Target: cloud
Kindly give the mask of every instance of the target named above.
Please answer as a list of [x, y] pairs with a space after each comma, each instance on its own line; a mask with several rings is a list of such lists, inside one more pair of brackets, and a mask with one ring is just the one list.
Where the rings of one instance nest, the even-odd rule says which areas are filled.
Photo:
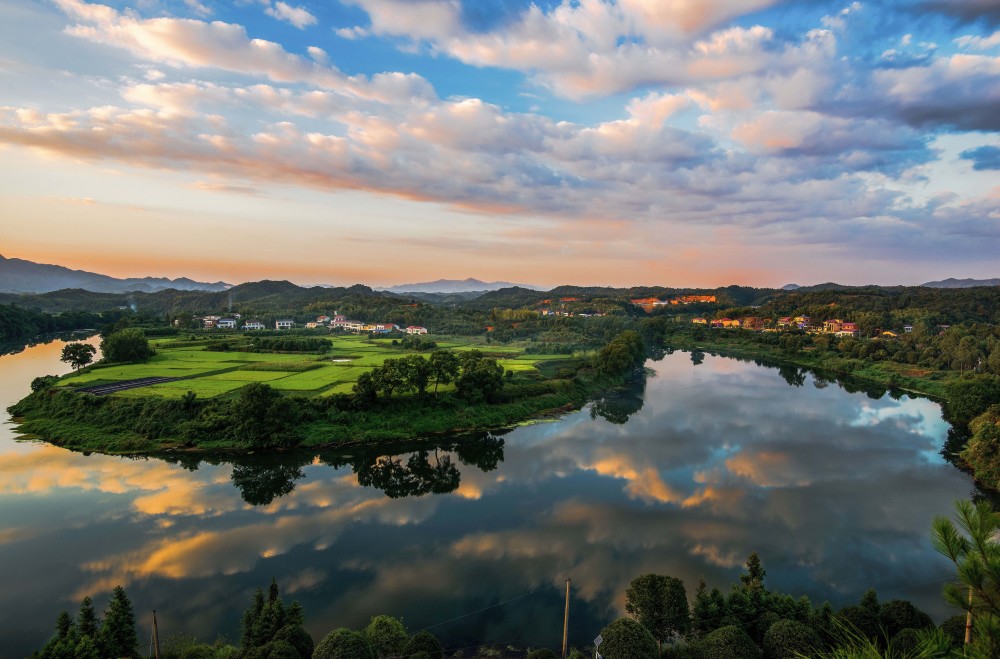
[[[433, 49], [470, 65], [509, 68], [530, 74], [541, 84], [570, 99], [628, 91], [645, 84], [680, 84], [704, 77], [724, 78], [764, 69], [775, 62], [770, 52], [774, 33], [759, 25], [744, 27], [734, 26], [709, 34], [709, 28], [732, 18], [776, 3], [766, 0], [661, 3], [644, 0], [624, 0], [618, 3], [594, 0], [577, 4], [561, 3], [547, 12], [533, 3], [519, 15], [487, 30], [471, 29], [464, 23], [460, 5], [446, 0], [354, 0], [369, 16], [371, 27], [357, 29], [379, 35], [396, 36], [429, 43]], [[348, 38], [354, 36], [350, 28], [338, 33]]]
[[913, 125], [938, 125], [951, 126], [961, 130], [1000, 130], [1000, 113], [995, 111], [1000, 103], [1000, 58], [981, 55], [956, 54], [949, 57], [938, 58], [928, 65], [875, 71], [872, 76], [876, 90], [875, 99], [884, 98], [888, 109]]
[[993, 0], [925, 0], [916, 7], [925, 11], [938, 12], [952, 17], [964, 23], [982, 22], [991, 26], [1000, 25], [1000, 6]]
[[994, 146], [983, 146], [963, 151], [960, 155], [964, 159], [973, 161], [973, 169], [978, 170], [1000, 170], [1000, 147]]
[[280, 0], [278, 0], [265, 8], [265, 13], [275, 18], [289, 23], [300, 29], [317, 23], [317, 18], [303, 7], [294, 7]]

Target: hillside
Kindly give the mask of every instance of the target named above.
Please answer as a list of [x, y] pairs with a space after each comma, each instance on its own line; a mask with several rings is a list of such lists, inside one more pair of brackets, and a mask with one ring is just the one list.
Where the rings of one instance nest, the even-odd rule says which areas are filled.
[[119, 279], [106, 275], [49, 264], [42, 264], [16, 258], [6, 258], [0, 254], [0, 293], [44, 293], [67, 289], [81, 289], [97, 293], [153, 292], [167, 289], [186, 290], [225, 291], [230, 285], [223, 282], [206, 283], [184, 278], [174, 279], [151, 277]]

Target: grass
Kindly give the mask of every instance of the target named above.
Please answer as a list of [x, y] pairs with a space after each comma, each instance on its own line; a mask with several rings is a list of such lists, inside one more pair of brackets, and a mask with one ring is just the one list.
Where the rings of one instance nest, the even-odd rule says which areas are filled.
[[[279, 391], [309, 396], [327, 396], [339, 393], [350, 393], [359, 376], [382, 364], [385, 360], [415, 354], [429, 355], [429, 351], [415, 352], [393, 346], [390, 339], [372, 339], [359, 335], [331, 335], [332, 347], [323, 355], [207, 351], [205, 347], [210, 341], [193, 341], [180, 337], [159, 338], [151, 342], [158, 353], [146, 363], [94, 367], [82, 373], [66, 376], [59, 382], [59, 386], [81, 386], [150, 377], [184, 378], [179, 381], [124, 391], [113, 395], [134, 398], [153, 396], [178, 399], [190, 390], [203, 399], [231, 394], [249, 382], [265, 382]], [[461, 351], [478, 349], [488, 354], [504, 355], [499, 361], [505, 372], [526, 373], [539, 370], [536, 365], [566, 359], [566, 355], [523, 355], [524, 344], [499, 345], [483, 344], [472, 338], [467, 343], [451, 339], [437, 343], [439, 348]], [[442, 392], [454, 387], [441, 387]]]

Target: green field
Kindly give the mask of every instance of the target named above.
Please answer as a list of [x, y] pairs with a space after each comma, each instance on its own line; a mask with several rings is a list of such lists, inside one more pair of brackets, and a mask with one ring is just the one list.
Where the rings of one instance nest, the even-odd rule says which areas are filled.
[[[380, 365], [387, 359], [419, 354], [392, 346], [390, 339], [370, 339], [365, 336], [329, 336], [333, 344], [325, 355], [207, 351], [203, 341], [192, 342], [181, 338], [152, 339], [151, 345], [158, 353], [145, 363], [105, 367], [98, 366], [63, 378], [59, 386], [78, 386], [150, 377], [184, 378], [178, 381], [119, 392], [114, 395], [132, 398], [150, 396], [178, 398], [190, 390], [203, 399], [234, 393], [249, 382], [265, 382], [273, 388], [290, 394], [327, 396], [339, 393], [350, 393], [360, 375]], [[518, 373], [534, 371], [538, 362], [565, 359], [567, 355], [524, 355], [524, 345], [500, 346], [450, 340], [439, 342], [437, 347], [454, 350], [479, 349], [489, 354], [503, 355], [499, 362], [504, 369]]]

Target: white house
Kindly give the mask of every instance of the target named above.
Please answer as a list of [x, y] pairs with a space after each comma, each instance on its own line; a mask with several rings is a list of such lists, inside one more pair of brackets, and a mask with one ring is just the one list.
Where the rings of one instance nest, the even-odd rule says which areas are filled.
[[275, 327], [277, 330], [290, 329], [294, 328], [294, 321], [289, 319], [280, 319], [275, 321]]
[[265, 329], [265, 325], [261, 322], [257, 320], [252, 320], [246, 322], [243, 326], [243, 330], [261, 330]]
[[408, 326], [404, 331], [408, 334], [427, 334], [428, 330], [421, 326]]
[[314, 329], [321, 326], [323, 324], [319, 322], [308, 322], [305, 324], [305, 328], [310, 329]]
[[221, 329], [235, 329], [237, 325], [237, 321], [232, 318], [221, 318], [216, 322], [215, 327]]

